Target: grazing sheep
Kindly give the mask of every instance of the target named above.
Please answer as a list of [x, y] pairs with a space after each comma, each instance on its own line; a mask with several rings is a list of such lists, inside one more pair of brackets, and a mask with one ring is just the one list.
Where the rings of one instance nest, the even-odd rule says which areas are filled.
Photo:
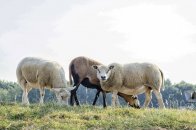
[[[93, 105], [95, 105], [100, 93], [101, 92], [102, 92], [103, 98], [103, 107], [106, 107], [106, 103], [105, 100], [106, 96], [100, 85], [99, 80], [96, 75], [96, 69], [95, 71], [92, 67], [92, 65], [102, 65], [102, 64], [96, 61], [86, 57], [84, 57], [80, 56], [82, 57], [77, 57], [73, 59], [70, 63], [69, 68], [69, 75], [70, 83], [71, 85], [74, 80], [74, 87], [75, 85], [76, 87], [75, 89], [71, 91], [70, 104], [73, 105], [74, 105], [73, 97], [75, 100], [77, 105], [79, 105], [79, 102], [77, 98], [76, 92], [80, 84], [88, 88], [97, 89], [97, 92], [94, 100]], [[129, 105], [134, 107], [139, 108], [139, 102], [136, 96], [128, 95], [122, 93], [118, 93], [118, 95], [125, 99], [125, 101], [129, 103]], [[72, 82], [72, 77], [73, 77], [73, 81]]]
[[29, 105], [28, 96], [29, 91], [33, 88], [37, 88], [40, 89], [40, 103], [43, 104], [44, 97], [45, 93], [44, 89], [47, 88], [51, 89], [55, 92], [58, 102], [58, 103], [67, 105], [68, 103], [68, 99], [70, 95], [70, 91], [75, 88], [71, 87], [68, 88], [67, 85], [63, 68], [57, 63], [55, 62], [37, 58], [31, 57], [26, 57], [28, 58], [24, 58], [18, 65], [16, 72], [18, 82], [23, 90], [22, 100], [22, 104], [24, 104]]
[[112, 63], [108, 67], [103, 65], [94, 65], [93, 68], [97, 70], [97, 77], [100, 81], [101, 86], [103, 90], [108, 91], [112, 91], [113, 93], [112, 99], [112, 103], [115, 107], [115, 100], [117, 92], [120, 92], [129, 95], [137, 95], [145, 92], [146, 99], [144, 105], [146, 108], [149, 104], [151, 100], [152, 93], [152, 89], [158, 101], [159, 105], [160, 108], [164, 108], [164, 105], [161, 93], [160, 94], [161, 88], [162, 86], [163, 88], [164, 79], [162, 71], [156, 66], [152, 64], [148, 63], [136, 63], [121, 65], [116, 63]]

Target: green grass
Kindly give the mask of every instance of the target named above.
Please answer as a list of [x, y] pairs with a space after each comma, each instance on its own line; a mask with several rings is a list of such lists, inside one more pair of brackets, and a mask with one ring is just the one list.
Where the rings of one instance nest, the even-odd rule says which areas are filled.
[[180, 130], [184, 129], [189, 130], [196, 129], [196, 111], [187, 110], [167, 109], [136, 109], [125, 107], [114, 108], [110, 107], [104, 109], [100, 107], [86, 106], [76, 107], [72, 107], [58, 106], [54, 104], [50, 103], [51, 104], [46, 104], [42, 106], [37, 105], [23, 106], [18, 104], [14, 105], [10, 105], [6, 104], [0, 105], [0, 129], [30, 129], [28, 130], [37, 129], [47, 129], [45, 130], [52, 129], [87, 129], [92, 130], [96, 129], [100, 130], [104, 129], [121, 130], [126, 129], [146, 130], [150, 129], [155, 130], [162, 130], [169, 129], [167, 130], [175, 129]]

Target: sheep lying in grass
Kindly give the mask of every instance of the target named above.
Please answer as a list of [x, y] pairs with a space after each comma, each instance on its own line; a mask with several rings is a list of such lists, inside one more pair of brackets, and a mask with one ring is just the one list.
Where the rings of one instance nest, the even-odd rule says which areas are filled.
[[22, 103], [28, 105], [29, 103], [28, 99], [28, 95], [29, 91], [33, 88], [37, 88], [40, 89], [40, 103], [43, 104], [44, 97], [45, 93], [44, 89], [47, 88], [52, 89], [55, 93], [59, 104], [68, 104], [68, 99], [70, 95], [70, 91], [75, 88], [71, 87], [67, 87], [67, 85], [63, 68], [57, 63], [55, 62], [37, 58], [30, 57], [24, 58], [18, 65], [16, 72], [18, 82], [23, 90], [22, 101]]
[[148, 63], [133, 63], [129, 64], [121, 65], [117, 63], [113, 63], [108, 66], [109, 67], [102, 65], [94, 65], [93, 68], [97, 70], [97, 77], [100, 81], [101, 86], [103, 90], [108, 91], [112, 91], [113, 93], [112, 99], [112, 103], [115, 107], [115, 101], [117, 92], [119, 92], [130, 95], [136, 95], [140, 94], [145, 93], [146, 98], [145, 100], [144, 107], [148, 106], [151, 100], [152, 93], [151, 92], [153, 91], [158, 101], [159, 105], [160, 108], [164, 108], [164, 105], [161, 93], [160, 93], [162, 86], [163, 88], [164, 79], [162, 71], [155, 65]]
[[[95, 71], [92, 67], [92, 65], [102, 65], [102, 64], [92, 59], [86, 57], [80, 56], [82, 57], [77, 57], [73, 59], [70, 63], [69, 68], [69, 73], [70, 83], [71, 85], [74, 80], [74, 86], [76, 86], [76, 88], [75, 89], [71, 91], [70, 104], [73, 105], [74, 103], [73, 98], [75, 98], [76, 104], [79, 105], [79, 102], [77, 98], [76, 92], [80, 84], [81, 84], [85, 87], [95, 89], [97, 89], [97, 93], [94, 100], [93, 104], [94, 106], [99, 96], [100, 92], [102, 92], [103, 96], [103, 107], [106, 107], [106, 103], [105, 99], [106, 97], [105, 93], [102, 89], [100, 85], [99, 80], [96, 75], [96, 69]], [[126, 103], [127, 101], [129, 105], [134, 107], [139, 108], [139, 102], [136, 96], [128, 95], [122, 93], [118, 93], [118, 95], [125, 99]], [[72, 78], [73, 76], [73, 80], [72, 82]]]

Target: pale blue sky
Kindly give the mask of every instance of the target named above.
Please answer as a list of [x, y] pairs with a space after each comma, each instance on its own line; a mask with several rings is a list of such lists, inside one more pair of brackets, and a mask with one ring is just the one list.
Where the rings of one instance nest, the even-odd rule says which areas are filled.
[[130, 0], [79, 0], [70, 1], [60, 0], [56, 1], [50, 0], [36, 0], [32, 1], [20, 0], [9, 0], [0, 2], [0, 79], [16, 81], [15, 70], [18, 63], [23, 57], [30, 56], [36, 56], [57, 61], [64, 67], [66, 74], [68, 78], [68, 66], [70, 61], [75, 57], [83, 55], [93, 58], [105, 64], [113, 62], [125, 63], [136, 62], [151, 62], [157, 64], [163, 71], [166, 78], [170, 78], [174, 82], [178, 82], [182, 80], [193, 83], [196, 83], [196, 32], [196, 1], [192, 0], [166, 0], [162, 1], [154, 0], [140, 0], [136, 1]]

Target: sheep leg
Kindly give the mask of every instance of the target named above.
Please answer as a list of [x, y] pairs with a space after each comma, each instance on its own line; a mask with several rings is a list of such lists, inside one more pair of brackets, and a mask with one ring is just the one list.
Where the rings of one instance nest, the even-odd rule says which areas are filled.
[[41, 87], [40, 90], [40, 104], [43, 104], [44, 102], [44, 98], [45, 92], [44, 87]]
[[152, 91], [149, 89], [147, 89], [145, 93], [145, 101], [143, 107], [148, 107], [150, 102], [152, 98]]
[[60, 95], [56, 92], [55, 94], [57, 99], [57, 103], [58, 105], [62, 105], [62, 100], [61, 96], [58, 96]]
[[80, 106], [78, 105], [80, 105], [77, 97], [76, 91], [72, 92], [71, 91], [71, 96], [70, 103], [73, 107], [74, 103], [73, 98], [75, 99], [76, 105]]
[[104, 91], [102, 91], [103, 101], [103, 107], [106, 108], [106, 92]]
[[74, 104], [74, 100], [73, 102], [74, 94], [72, 89], [70, 99], [70, 105], [73, 106]]
[[117, 105], [115, 104], [117, 99], [117, 95], [118, 91], [113, 91], [112, 96], [112, 106], [116, 107], [115, 106]]
[[68, 105], [68, 97], [66, 97], [65, 101], [65, 105]]
[[78, 84], [75, 89], [71, 91], [71, 95], [72, 93], [75, 100], [77, 106], [79, 106], [80, 105], [77, 97], [77, 93], [76, 92], [80, 84]]
[[74, 104], [74, 102], [73, 97], [75, 99], [76, 105], [80, 105], [78, 100], [76, 92], [80, 84], [76, 84], [78, 85], [74, 84], [75, 87], [76, 85], [76, 88], [72, 90], [71, 91], [70, 101], [70, 105], [73, 106]]
[[153, 90], [154, 93], [156, 97], [159, 104], [159, 108], [165, 108], [165, 106], [163, 102], [162, 95], [159, 91], [155, 90]]
[[117, 94], [115, 105], [116, 103], [116, 106], [120, 106], [120, 104], [119, 99]]
[[98, 89], [94, 99], [93, 104], [94, 105], [95, 105], [100, 93], [100, 89], [99, 91]]
[[27, 105], [29, 105], [28, 96], [28, 92], [26, 87], [24, 88], [23, 89], [22, 102], [22, 104]]
[[80, 105], [78, 100], [76, 92], [75, 93], [74, 97], [75, 99], [76, 105], [79, 106]]
[[23, 91], [22, 100], [22, 104], [27, 105], [29, 105], [28, 94], [29, 90], [28, 92], [28, 86], [26, 80], [21, 80], [21, 84]]
[[22, 103], [23, 104], [29, 105], [28, 94], [29, 92], [32, 88], [31, 87], [27, 85], [25, 88], [25, 90], [23, 89]]

